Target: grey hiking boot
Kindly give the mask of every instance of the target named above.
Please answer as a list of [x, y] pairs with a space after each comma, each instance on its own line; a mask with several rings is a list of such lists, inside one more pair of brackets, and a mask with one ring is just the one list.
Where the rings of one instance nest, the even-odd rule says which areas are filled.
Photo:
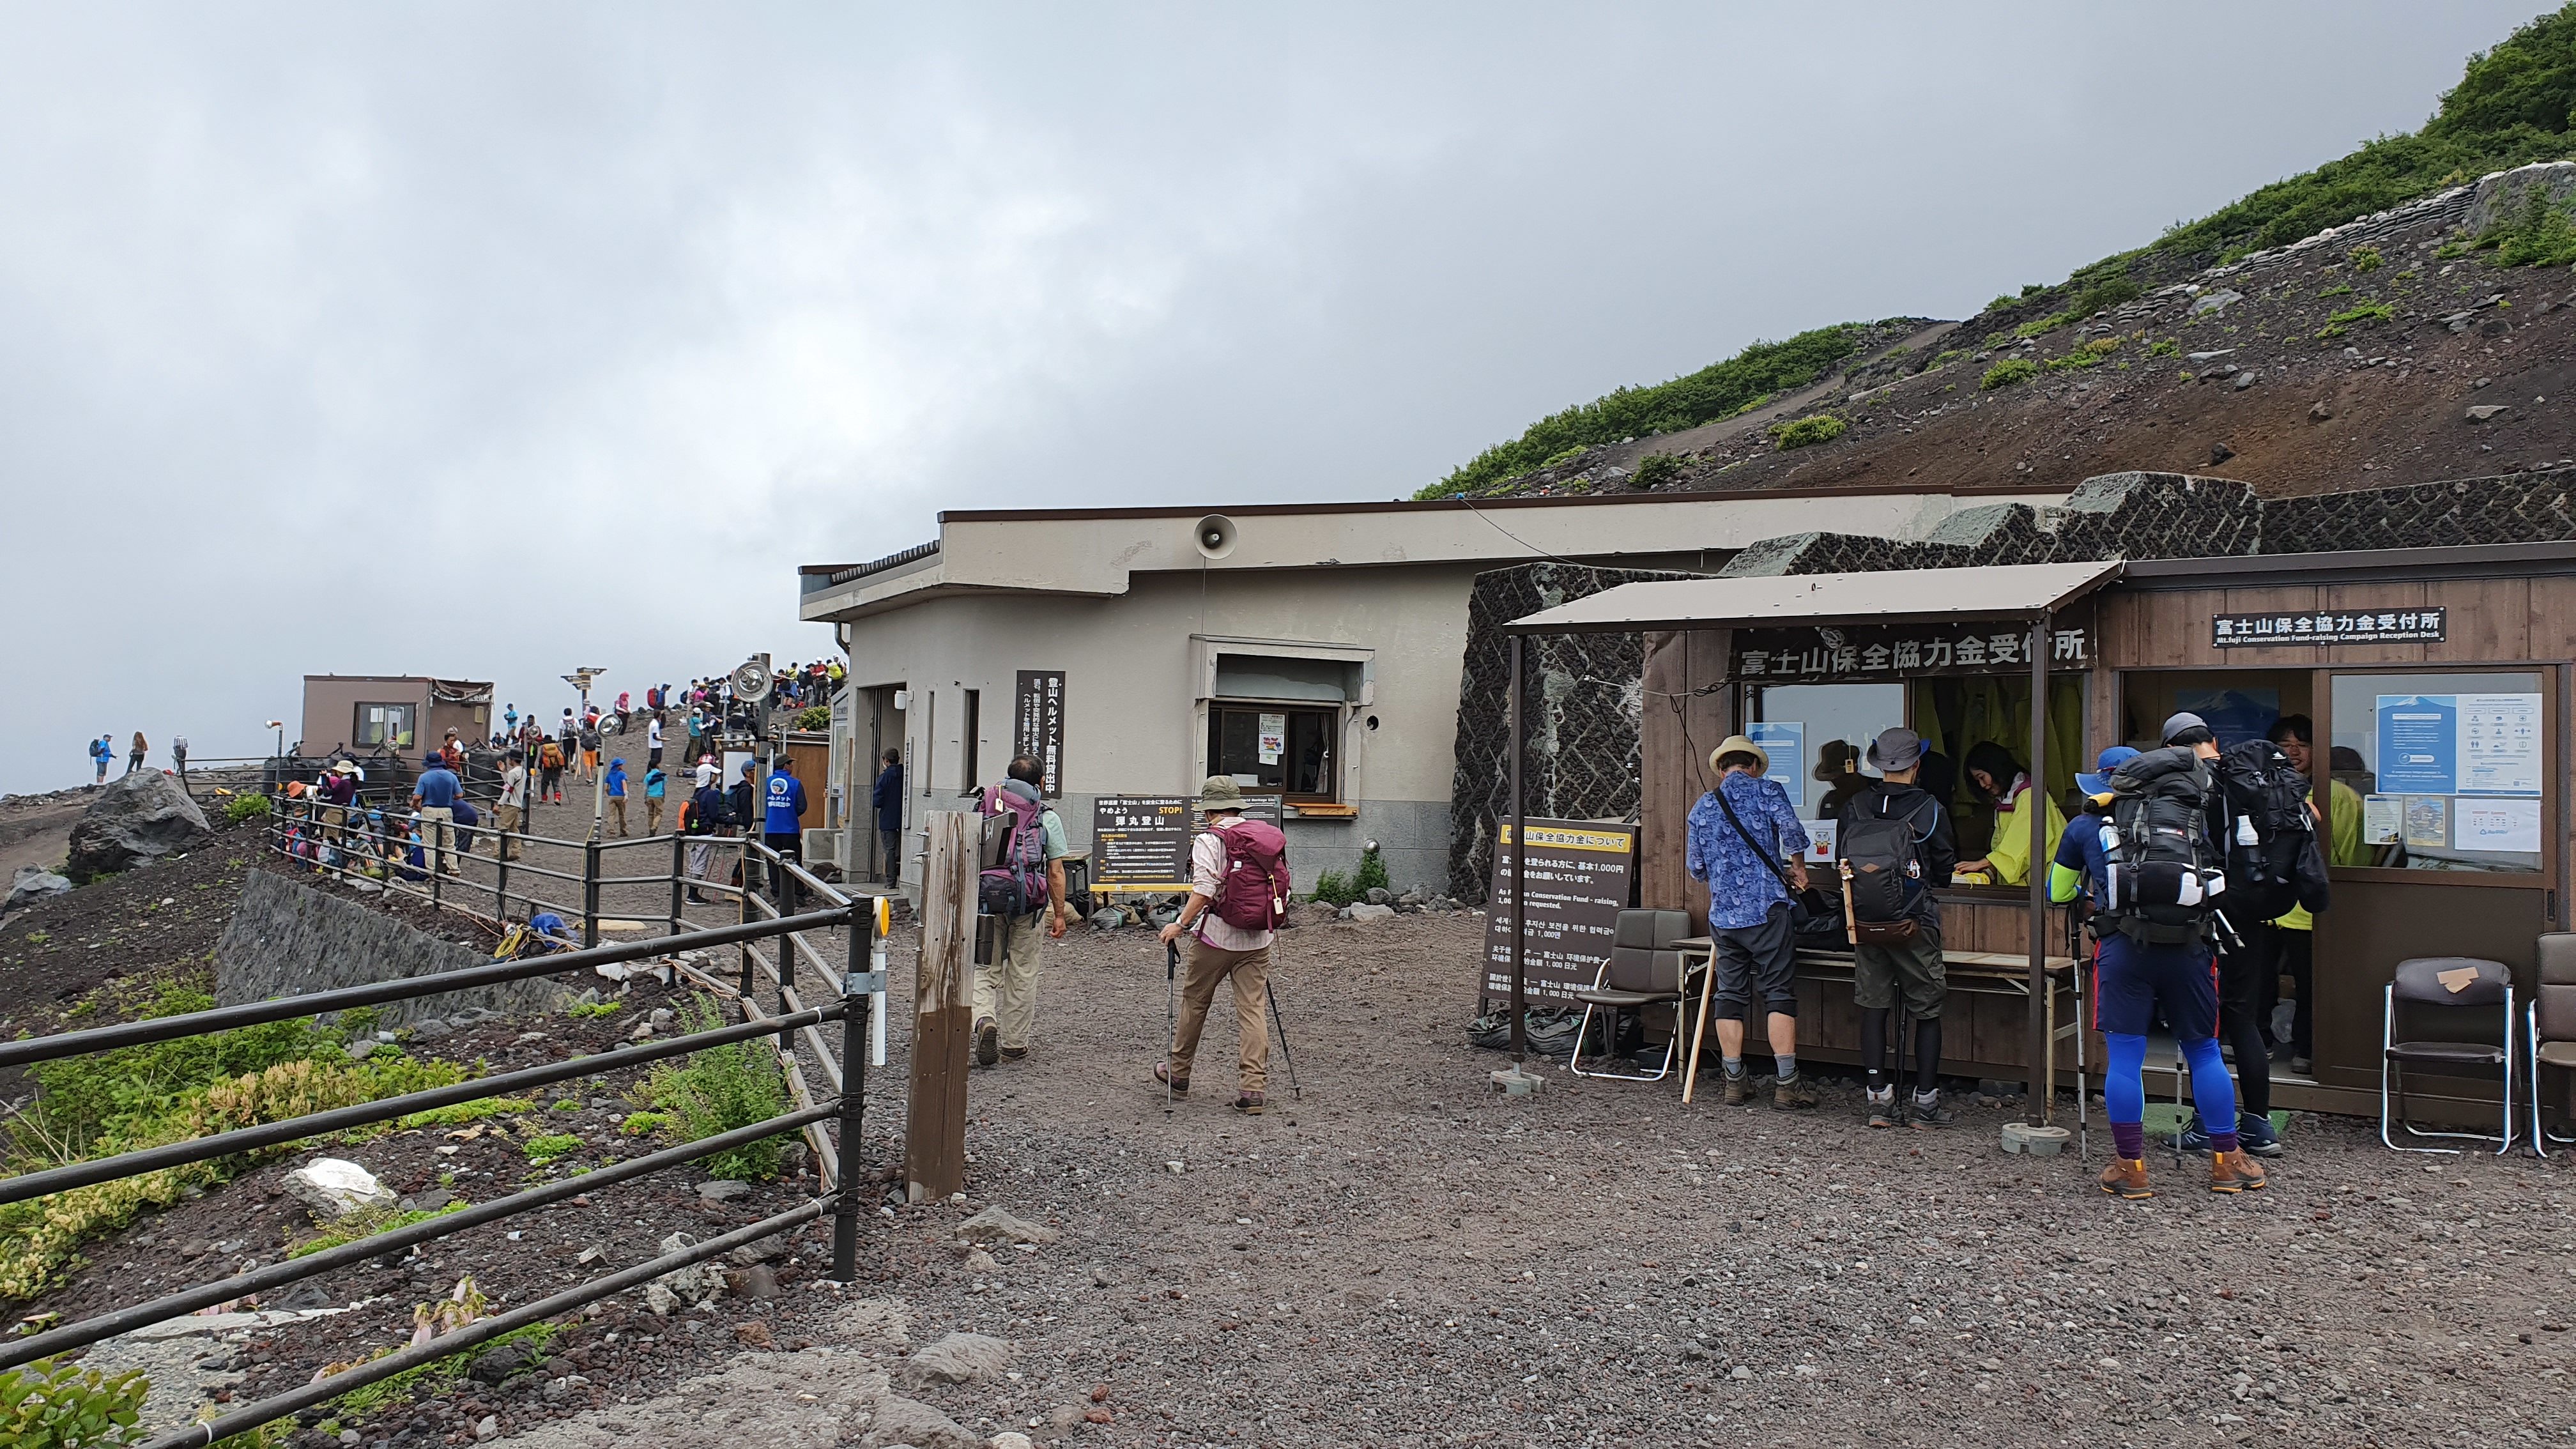
[[1874, 1129], [1893, 1128], [1901, 1124], [1902, 1118], [1893, 1087], [1878, 1093], [1867, 1093], [1867, 1125]]
[[1915, 1130], [1930, 1130], [1950, 1126], [1958, 1120], [1957, 1112], [1942, 1105], [1937, 1094], [1928, 1102], [1918, 1093], [1909, 1100], [1906, 1111], [1907, 1125]]

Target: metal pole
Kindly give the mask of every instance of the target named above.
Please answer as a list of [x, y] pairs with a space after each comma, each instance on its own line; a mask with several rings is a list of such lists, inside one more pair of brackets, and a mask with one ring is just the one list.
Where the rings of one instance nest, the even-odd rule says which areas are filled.
[[835, 1181], [833, 1279], [847, 1285], [855, 1280], [858, 1233], [860, 1172], [863, 1155], [864, 1079], [869, 1012], [872, 998], [864, 968], [869, 959], [874, 923], [873, 901], [860, 900], [849, 911], [848, 946], [842, 992], [844, 1009], [841, 1062], [843, 1076]]
[[686, 837], [675, 832], [672, 837], [671, 882], [670, 886], [669, 919], [671, 932], [676, 935], [683, 929], [683, 902], [686, 851]]
[[585, 948], [598, 946], [600, 911], [600, 886], [602, 849], [594, 823], [593, 836], [584, 844], [583, 916], [583, 944]]
[[2045, 1124], [2053, 1114], [2054, 1073], [2047, 1069], [2050, 1042], [2047, 1033], [2046, 920], [2048, 905], [2047, 881], [2054, 843], [2046, 839], [2048, 773], [2046, 759], [2050, 613], [2044, 609], [2037, 614], [2031, 628], [2030, 784], [2022, 805], [2028, 816], [2029, 1082], [2029, 1106]]
[[1525, 841], [1526, 827], [1524, 777], [1524, 637], [1514, 633], [1509, 642], [1509, 682], [1507, 700], [1508, 775], [1511, 860], [1511, 1016], [1510, 1051], [1516, 1071], [1526, 1060], [1525, 949]]

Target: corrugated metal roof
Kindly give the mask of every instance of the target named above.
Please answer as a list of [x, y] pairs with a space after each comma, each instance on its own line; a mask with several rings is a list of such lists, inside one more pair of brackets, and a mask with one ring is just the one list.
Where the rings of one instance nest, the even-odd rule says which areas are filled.
[[2124, 565], [2115, 561], [1647, 582], [1627, 584], [1508, 623], [1505, 631], [1519, 633], [1617, 632], [1774, 624], [1888, 622], [1959, 617], [2026, 617], [2070, 603], [2115, 578]]

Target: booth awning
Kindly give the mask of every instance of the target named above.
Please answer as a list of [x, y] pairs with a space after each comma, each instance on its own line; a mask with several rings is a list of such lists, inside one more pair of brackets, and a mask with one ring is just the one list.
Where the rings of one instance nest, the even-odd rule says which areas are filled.
[[2124, 566], [2117, 560], [2045, 564], [1824, 574], [1780, 577], [1713, 578], [1629, 583], [1507, 623], [1505, 632], [1531, 634], [1638, 631], [1771, 624], [1892, 622], [1969, 617], [2028, 617], [2057, 610], [2116, 578]]

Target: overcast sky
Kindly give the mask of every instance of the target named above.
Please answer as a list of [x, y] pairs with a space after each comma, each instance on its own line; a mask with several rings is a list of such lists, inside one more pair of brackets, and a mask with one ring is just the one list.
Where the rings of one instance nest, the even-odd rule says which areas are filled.
[[95, 734], [189, 735], [199, 757], [265, 750], [267, 718], [296, 719], [307, 671], [494, 678], [522, 709], [566, 704], [564, 669], [603, 664], [611, 691], [729, 666], [753, 650], [813, 658], [830, 636], [793, 619], [797, 563], [864, 560], [931, 538], [939, 508], [1400, 497], [1545, 412], [1825, 322], [1906, 313], [1958, 317], [2428, 115], [2465, 58], [2534, 14], [2539, 0], [2244, 5], [1238, 6], [64, 5], [0, 2], [0, 618], [13, 700], [0, 714], [0, 792], [76, 783]]

